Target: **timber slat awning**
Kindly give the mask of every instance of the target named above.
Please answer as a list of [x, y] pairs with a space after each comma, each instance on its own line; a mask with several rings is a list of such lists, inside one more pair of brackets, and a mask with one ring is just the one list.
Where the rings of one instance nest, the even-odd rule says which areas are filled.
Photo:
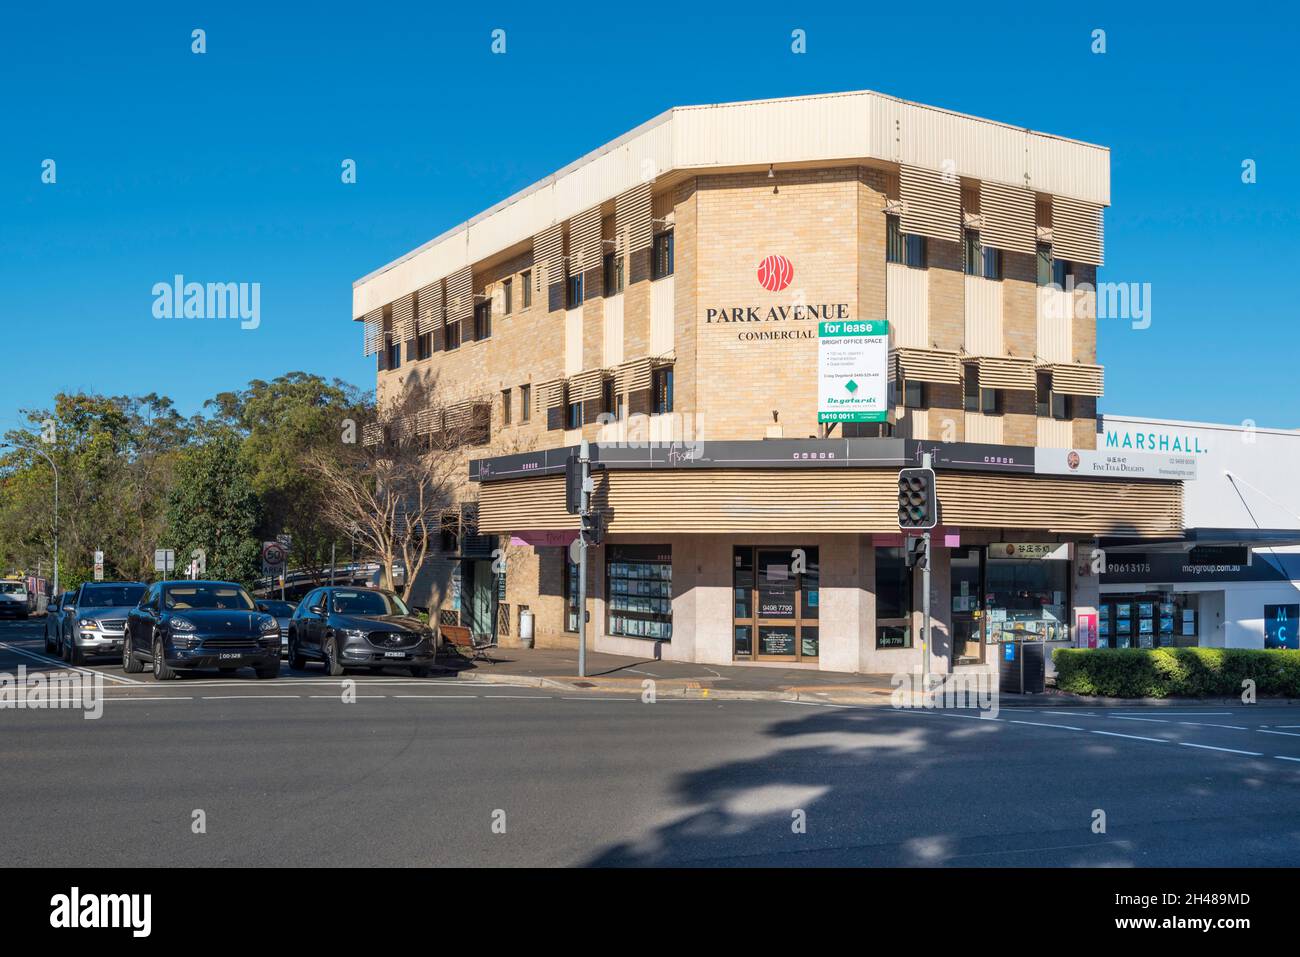
[[1036, 389], [1037, 382], [1034, 361], [1030, 358], [1008, 357], [977, 357], [973, 360], [978, 364], [980, 388], [986, 388], [1031, 391]]
[[599, 399], [602, 394], [603, 384], [608, 375], [607, 371], [603, 369], [592, 369], [576, 374], [568, 379], [569, 402], [584, 402]]
[[894, 377], [932, 383], [957, 384], [961, 383], [961, 367], [960, 354], [954, 351], [917, 349], [913, 348], [895, 348], [890, 355], [890, 368]]
[[1104, 370], [1102, 366], [1077, 363], [1062, 363], [1058, 364], [1040, 364], [1037, 371], [1049, 371], [1052, 377], [1052, 391], [1062, 394], [1099, 397], [1104, 394]]
[[[897, 533], [897, 469], [700, 469], [637, 471], [612, 470], [597, 473], [595, 505], [610, 516], [611, 534], [808, 533], [842, 534]], [[962, 528], [1016, 529], [1073, 535], [1124, 535], [1139, 538], [1163, 538], [1182, 531], [1182, 483], [941, 470], [938, 482], [945, 524]], [[479, 490], [480, 532], [491, 534], [528, 530], [566, 530], [576, 528], [578, 519], [565, 510], [564, 476], [558, 475], [484, 483]]]

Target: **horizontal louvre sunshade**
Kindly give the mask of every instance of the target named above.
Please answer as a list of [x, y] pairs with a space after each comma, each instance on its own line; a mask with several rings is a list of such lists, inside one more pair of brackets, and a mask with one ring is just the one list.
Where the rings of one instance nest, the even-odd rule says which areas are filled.
[[534, 390], [536, 398], [537, 408], [543, 412], [549, 409], [563, 405], [566, 382], [561, 378], [539, 383]]
[[403, 343], [415, 338], [415, 325], [414, 294], [407, 294], [398, 298], [392, 305], [392, 333], [394, 342]]
[[416, 433], [422, 435], [427, 435], [441, 431], [443, 427], [443, 410], [439, 408], [430, 408], [419, 411], [416, 416]]
[[1051, 199], [1052, 209], [1052, 236], [1053, 254], [1054, 258], [1101, 266], [1103, 262], [1103, 214], [1101, 206], [1073, 199], [1053, 195]]
[[[533, 240], [534, 276], [537, 291], [542, 291], [543, 283], [552, 284], [562, 282], [565, 275], [563, 268], [563, 229], [561, 224], [557, 224], [534, 236]], [[541, 278], [544, 270], [547, 278]]]
[[569, 272], [572, 276], [595, 268], [601, 264], [601, 219], [599, 207], [594, 207], [572, 218], [570, 225], [570, 245]]
[[363, 319], [363, 356], [376, 355], [380, 351], [383, 329], [383, 316], [382, 309], [377, 309], [366, 313]]
[[615, 220], [616, 242], [624, 245], [627, 252], [637, 252], [650, 248], [652, 241], [652, 184], [647, 182], [633, 188], [617, 196], [615, 200]]
[[375, 422], [364, 423], [362, 430], [362, 444], [366, 446], [371, 446], [379, 444], [382, 440], [383, 434], [383, 427], [381, 423]]
[[417, 335], [440, 332], [443, 326], [443, 305], [442, 282], [440, 280], [419, 289], [417, 296]]
[[982, 244], [1002, 250], [1032, 254], [1036, 252], [1036, 217], [1035, 194], [1030, 190], [996, 183], [980, 182], [980, 199], [981, 217], [980, 240]]
[[903, 232], [953, 242], [960, 242], [962, 225], [960, 180], [954, 175], [949, 183], [940, 172], [904, 165], [900, 169], [900, 195], [905, 208], [900, 218], [900, 226]]
[[470, 427], [474, 423], [476, 410], [484, 406], [482, 400], [468, 400], [448, 406], [443, 410], [444, 426], [447, 430]]
[[1015, 357], [978, 357], [979, 383], [982, 388], [1017, 390], [1036, 390], [1036, 370], [1032, 359]]
[[606, 372], [602, 369], [595, 369], [582, 372], [569, 378], [568, 383], [568, 396], [570, 402], [583, 402], [595, 400], [601, 397], [603, 383], [606, 377]]
[[959, 353], [948, 351], [900, 348], [892, 351], [893, 367], [901, 377], [918, 381], [934, 383], [959, 384], [961, 380], [961, 366]]
[[1052, 391], [1063, 394], [1099, 397], [1103, 395], [1104, 377], [1103, 367], [1099, 365], [1073, 364], [1056, 364], [1038, 368], [1050, 370], [1052, 378]]
[[473, 314], [472, 275], [472, 267], [465, 266], [448, 276], [446, 280], [447, 318], [450, 322], [466, 319]]
[[626, 393], [638, 391], [650, 388], [652, 380], [652, 359], [647, 356], [621, 364], [617, 369], [615, 374], [616, 388], [619, 393]]
[[[598, 476], [594, 506], [610, 516], [609, 532], [616, 534], [771, 533], [897, 533], [897, 470], [889, 469], [801, 470], [746, 469], [607, 471]], [[1121, 534], [1136, 537], [1158, 537], [1182, 533], [1182, 484], [953, 471], [943, 471], [938, 480], [945, 524], [963, 528], [1009, 529], [1073, 535]], [[563, 475], [482, 483], [479, 494], [480, 532], [489, 534], [531, 529], [572, 529], [579, 519], [566, 513]]]

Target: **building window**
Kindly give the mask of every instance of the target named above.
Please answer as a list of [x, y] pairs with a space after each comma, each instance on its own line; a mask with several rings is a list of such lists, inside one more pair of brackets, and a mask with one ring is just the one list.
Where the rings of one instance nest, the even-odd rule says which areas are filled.
[[904, 407], [912, 409], [923, 409], [928, 407], [925, 382], [904, 379], [902, 393]]
[[980, 248], [979, 233], [974, 230], [966, 230], [964, 234], [964, 254], [963, 261], [965, 274], [975, 276], [981, 274]]
[[886, 258], [888, 263], [902, 264], [904, 260], [904, 244], [899, 217], [886, 215]]
[[522, 297], [522, 307], [526, 309], [532, 306], [532, 270], [524, 270], [521, 275]]
[[606, 593], [609, 608], [607, 634], [661, 641], [672, 641], [672, 555], [670, 545], [612, 545], [607, 546], [606, 575]]
[[416, 356], [417, 360], [425, 360], [431, 358], [433, 349], [433, 333], [425, 333], [417, 337], [416, 344], [417, 349]]
[[1064, 289], [1067, 283], [1067, 277], [1072, 277], [1074, 273], [1073, 264], [1066, 260], [1052, 259], [1052, 282], [1057, 286]]
[[905, 258], [907, 266], [913, 268], [927, 268], [927, 239], [923, 236], [905, 234], [906, 241]]
[[615, 383], [613, 378], [607, 378], [602, 381], [602, 412], [607, 415], [616, 415], [616, 409]]
[[1067, 420], [1072, 418], [1073, 410], [1071, 396], [1054, 392], [1051, 386], [1052, 381], [1050, 373], [1040, 373], [1037, 378], [1036, 401], [1036, 414], [1040, 417], [1050, 417], [1060, 420]]
[[571, 401], [567, 385], [565, 388], [565, 429], [578, 429], [582, 427], [584, 423], [583, 410], [583, 403], [580, 401]]
[[907, 567], [903, 548], [895, 546], [875, 548], [875, 577], [876, 649], [912, 647], [911, 619], [912, 611], [912, 571]]
[[511, 314], [513, 307], [513, 282], [511, 278], [503, 279], [502, 286], [503, 315], [507, 315]]
[[531, 416], [531, 386], [528, 384], [524, 384], [519, 387], [520, 393], [520, 419], [521, 423], [529, 423]]
[[386, 350], [387, 352], [386, 365], [387, 370], [394, 370], [400, 368], [402, 362], [401, 353], [402, 344], [389, 338], [386, 342]]
[[457, 349], [459, 347], [461, 339], [460, 332], [460, 321], [446, 322], [443, 329], [444, 341], [444, 350], [449, 351]]
[[604, 290], [606, 296], [616, 295], [624, 291], [624, 258], [614, 253], [607, 253], [604, 258]]
[[843, 438], [885, 438], [892, 437], [894, 430], [893, 424], [889, 422], [877, 423], [854, 423], [846, 422], [841, 425]]
[[1002, 251], [994, 247], [982, 246], [983, 277], [989, 280], [1000, 281], [1003, 277], [1003, 266]]
[[502, 411], [502, 422], [505, 427], [511, 425], [512, 417], [512, 390], [508, 388], [501, 391]]
[[963, 407], [965, 411], [982, 413], [988, 415], [1001, 414], [1003, 409], [1002, 391], [994, 388], [980, 388], [978, 364], [964, 364], [963, 387]]
[[566, 285], [566, 308], [571, 309], [577, 308], [581, 306], [584, 300], [583, 281], [583, 275], [579, 273], [568, 277]]
[[1052, 281], [1052, 258], [1050, 244], [1038, 243], [1036, 249], [1037, 277], [1037, 285], [1042, 286], [1049, 285]]
[[672, 413], [673, 409], [673, 368], [669, 366], [654, 370], [652, 374], [652, 414], [658, 414]]
[[476, 305], [474, 309], [474, 337], [476, 341], [490, 338], [492, 333], [491, 312], [491, 299]]
[[672, 275], [674, 271], [674, 232], [670, 230], [654, 235], [652, 249], [652, 279], [657, 280]]

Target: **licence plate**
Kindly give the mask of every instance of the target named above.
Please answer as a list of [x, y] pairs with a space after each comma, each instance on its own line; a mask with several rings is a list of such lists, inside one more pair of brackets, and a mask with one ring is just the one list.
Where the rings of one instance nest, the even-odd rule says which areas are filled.
[[407, 654], [403, 652], [388, 651], [384, 653], [386, 658], [406, 658]]
[[218, 660], [235, 660], [243, 658], [245, 656], [240, 653], [230, 652], [218, 653]]

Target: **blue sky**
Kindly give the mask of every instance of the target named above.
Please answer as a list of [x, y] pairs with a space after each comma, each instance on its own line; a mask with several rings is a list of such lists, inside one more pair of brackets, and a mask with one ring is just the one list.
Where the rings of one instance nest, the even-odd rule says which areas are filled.
[[[982, 17], [967, 4], [873, 5], [851, 15], [806, 4], [493, 4], [445, 9], [435, 4], [316, 4], [281, 12], [269, 4], [29, 4], [0, 13], [0, 313], [7, 348], [0, 352], [0, 430], [17, 424], [19, 408], [47, 405], [58, 390], [168, 394], [187, 414], [216, 392], [299, 368], [373, 387], [373, 361], [361, 358], [359, 328], [349, 321], [352, 281], [672, 105], [868, 89], [1106, 145], [1112, 149], [1112, 208], [1107, 211], [1105, 280], [1152, 284], [1152, 326], [1141, 331], [1114, 320], [1101, 323], [1098, 350], [1108, 373], [1102, 411], [1300, 428], [1300, 326], [1290, 286], [1300, 255], [1300, 175], [1294, 13], [1236, 13], [1215, 22], [1183, 5], [1145, 12], [1136, 4], [1090, 5], [1087, 13], [1049, 4], [995, 6]], [[235, 322], [165, 322], [153, 320], [151, 286], [178, 273], [200, 281], [261, 282], [261, 327], [243, 332]], [[508, 54], [490, 54], [490, 31], [506, 29]], [[358, 183], [340, 183], [342, 159], [358, 161]], [[189, 52], [194, 27], [207, 30], [207, 54]], [[807, 30], [808, 53], [790, 53], [790, 32]], [[1106, 29], [1107, 53], [1089, 51], [1094, 28]], [[1240, 182], [1245, 158], [1257, 161], [1258, 183]], [[41, 163], [57, 162], [57, 184], [41, 184]]]

